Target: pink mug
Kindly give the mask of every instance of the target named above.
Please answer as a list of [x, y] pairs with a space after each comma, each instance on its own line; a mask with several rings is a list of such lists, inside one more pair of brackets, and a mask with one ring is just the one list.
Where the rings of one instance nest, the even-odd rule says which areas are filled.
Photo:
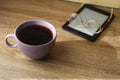
[[[5, 39], [5, 41], [7, 45], [8, 46], [13, 48], [18, 47], [21, 52], [22, 52], [28, 57], [32, 59], [41, 59], [48, 55], [48, 54], [51, 50], [53, 47], [56, 40], [56, 31], [55, 27], [51, 24], [43, 20], [30, 20], [32, 21], [27, 21], [22, 23], [16, 27], [15, 32], [14, 30], [14, 34], [8, 34]], [[10, 43], [8, 39], [10, 38], [14, 38], [16, 43], [14, 44]], [[44, 34], [42, 33], [46, 34], [41, 36], [37, 34]], [[35, 28], [36, 25], [36, 29], [33, 28]], [[34, 27], [32, 27], [33, 25]], [[36, 36], [38, 37], [35, 37]]]

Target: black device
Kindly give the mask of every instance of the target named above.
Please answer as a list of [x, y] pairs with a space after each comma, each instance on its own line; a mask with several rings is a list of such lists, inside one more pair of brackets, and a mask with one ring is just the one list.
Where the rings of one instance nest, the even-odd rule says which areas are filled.
[[72, 17], [70, 17], [70, 18], [62, 27], [63, 29], [73, 33], [90, 41], [95, 41], [100, 35], [107, 26], [111, 21], [112, 20], [114, 16], [112, 12], [111, 13], [100, 9], [95, 7], [95, 6], [87, 4], [84, 4], [77, 12], [72, 15]]

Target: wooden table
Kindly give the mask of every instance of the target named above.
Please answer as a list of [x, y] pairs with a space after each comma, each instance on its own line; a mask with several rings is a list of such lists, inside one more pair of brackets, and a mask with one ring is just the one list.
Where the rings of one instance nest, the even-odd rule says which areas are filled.
[[[105, 79], [116, 79], [120, 78], [120, 10], [114, 10], [115, 18], [112, 22], [99, 38], [96, 42], [93, 43], [72, 34], [61, 29], [62, 26], [73, 12], [77, 11], [80, 7], [80, 4], [65, 2], [61, 0], [1, 0], [0, 3], [0, 79], [39, 79], [43, 78], [48, 79], [48, 78], [53, 79]], [[56, 27], [57, 31], [57, 37], [56, 44], [48, 57], [42, 60], [37, 61], [28, 59], [16, 48], [10, 48], [5, 45], [4, 39], [7, 34], [12, 33], [17, 25], [22, 22], [28, 20], [34, 20], [36, 19], [40, 19], [45, 20], [51, 23]], [[110, 9], [106, 8], [101, 8], [108, 11], [110, 11]], [[10, 41], [14, 41], [13, 39]]]

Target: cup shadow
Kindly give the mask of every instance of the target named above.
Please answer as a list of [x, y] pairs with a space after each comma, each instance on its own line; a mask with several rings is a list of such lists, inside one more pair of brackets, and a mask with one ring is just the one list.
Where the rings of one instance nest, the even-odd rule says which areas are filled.
[[[60, 75], [65, 77], [64, 78], [97, 78], [118, 78], [120, 75], [120, 63], [118, 59], [117, 58], [117, 53], [114, 47], [105, 42], [92, 43], [85, 41], [62, 41], [60, 42], [56, 42], [55, 46], [52, 51], [51, 54], [44, 59], [43, 58], [43, 62], [49, 63], [55, 66], [56, 66], [56, 70], [63, 74]], [[68, 75], [64, 75], [65, 72], [69, 73]], [[82, 77], [81, 75], [82, 73]], [[85, 75], [87, 76], [84, 76]]]

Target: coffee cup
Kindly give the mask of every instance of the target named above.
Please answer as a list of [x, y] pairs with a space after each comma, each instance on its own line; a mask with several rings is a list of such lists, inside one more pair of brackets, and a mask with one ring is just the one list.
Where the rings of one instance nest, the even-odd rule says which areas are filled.
[[[29, 21], [26, 21], [17, 26], [13, 34], [8, 34], [5, 38], [5, 42], [7, 45], [8, 46], [14, 48], [18, 47], [20, 51], [26, 55], [28, 57], [32, 59], [41, 59], [47, 56], [50, 52], [52, 49], [55, 43], [56, 39], [56, 30], [54, 26], [50, 23], [46, 21], [42, 20], [33, 20]], [[11, 43], [9, 40], [9, 38], [14, 38], [15, 42], [15, 44]]]

